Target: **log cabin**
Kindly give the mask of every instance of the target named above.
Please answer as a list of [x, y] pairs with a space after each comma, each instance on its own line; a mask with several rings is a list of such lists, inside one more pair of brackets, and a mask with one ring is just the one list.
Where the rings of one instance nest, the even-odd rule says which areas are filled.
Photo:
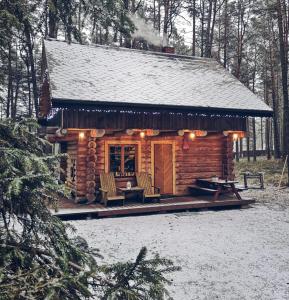
[[68, 159], [61, 164], [64, 171], [62, 178], [74, 192], [76, 201], [87, 199], [92, 202], [96, 199], [99, 186], [99, 173], [104, 172], [114, 172], [117, 186], [125, 186], [128, 181], [135, 185], [135, 173], [146, 172], [151, 174], [154, 185], [159, 187], [162, 195], [188, 195], [188, 186], [200, 178], [210, 178], [214, 176], [230, 179], [234, 178], [233, 141], [246, 135], [248, 117], [272, 117], [272, 110], [265, 103], [225, 69], [216, 61], [212, 59], [179, 55], [175, 54], [172, 48], [167, 47], [161, 52], [154, 52], [107, 46], [71, 44], [55, 40], [45, 40], [43, 44], [42, 63], [42, 82], [39, 114], [38, 118], [50, 142], [60, 144], [61, 152], [68, 154]]

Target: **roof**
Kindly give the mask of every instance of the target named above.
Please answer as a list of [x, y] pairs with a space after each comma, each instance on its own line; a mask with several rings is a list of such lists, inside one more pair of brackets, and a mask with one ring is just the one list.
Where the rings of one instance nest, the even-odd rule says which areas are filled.
[[114, 105], [157, 107], [162, 107], [198, 109], [221, 111], [241, 112], [254, 116], [266, 116], [271, 115], [271, 108], [213, 59], [200, 58], [155, 52], [113, 47], [92, 45], [68, 44], [64, 42], [53, 40], [45, 40], [45, 46], [50, 84], [50, 92], [53, 103], [63, 104], [67, 103], [81, 105], [87, 103], [95, 105], [105, 104]]

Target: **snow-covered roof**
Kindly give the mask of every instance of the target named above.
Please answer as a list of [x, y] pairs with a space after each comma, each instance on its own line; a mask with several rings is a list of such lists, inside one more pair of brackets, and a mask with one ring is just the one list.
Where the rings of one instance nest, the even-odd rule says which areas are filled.
[[64, 42], [52, 40], [45, 40], [45, 46], [50, 84], [50, 90], [52, 101], [67, 103], [67, 102], [81, 104], [86, 103], [139, 106], [164, 106], [178, 108], [196, 108], [211, 109], [220, 111], [225, 110], [248, 113], [248, 115], [271, 115], [271, 109], [258, 97], [213, 59], [200, 58], [170, 54], [95, 45], [68, 44]]

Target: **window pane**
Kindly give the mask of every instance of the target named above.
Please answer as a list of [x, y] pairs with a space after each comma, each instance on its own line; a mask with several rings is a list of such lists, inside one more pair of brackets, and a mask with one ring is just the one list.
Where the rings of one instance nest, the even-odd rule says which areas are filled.
[[121, 172], [121, 146], [110, 146], [109, 149], [110, 168], [110, 172]]
[[129, 145], [131, 146], [124, 146], [124, 169], [125, 175], [133, 175], [133, 174], [136, 170], [135, 166], [136, 164], [136, 148], [137, 147]]

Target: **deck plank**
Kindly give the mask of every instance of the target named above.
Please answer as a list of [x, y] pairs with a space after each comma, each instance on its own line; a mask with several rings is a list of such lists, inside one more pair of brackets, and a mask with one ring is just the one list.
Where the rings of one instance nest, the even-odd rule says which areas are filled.
[[117, 206], [105, 207], [98, 204], [93, 206], [85, 207], [80, 207], [60, 208], [58, 212], [51, 212], [56, 216], [62, 219], [77, 218], [78, 215], [82, 219], [85, 215], [98, 218], [107, 217], [121, 216], [128, 215], [133, 215], [155, 213], [173, 212], [186, 210], [207, 208], [218, 209], [231, 207], [235, 207], [246, 206], [255, 203], [255, 200], [251, 199], [244, 199], [240, 200], [232, 198], [223, 199], [215, 201], [209, 200], [205, 198], [202, 199], [193, 197], [179, 197], [177, 198], [166, 199], [158, 203], [128, 203], [123, 206]]

